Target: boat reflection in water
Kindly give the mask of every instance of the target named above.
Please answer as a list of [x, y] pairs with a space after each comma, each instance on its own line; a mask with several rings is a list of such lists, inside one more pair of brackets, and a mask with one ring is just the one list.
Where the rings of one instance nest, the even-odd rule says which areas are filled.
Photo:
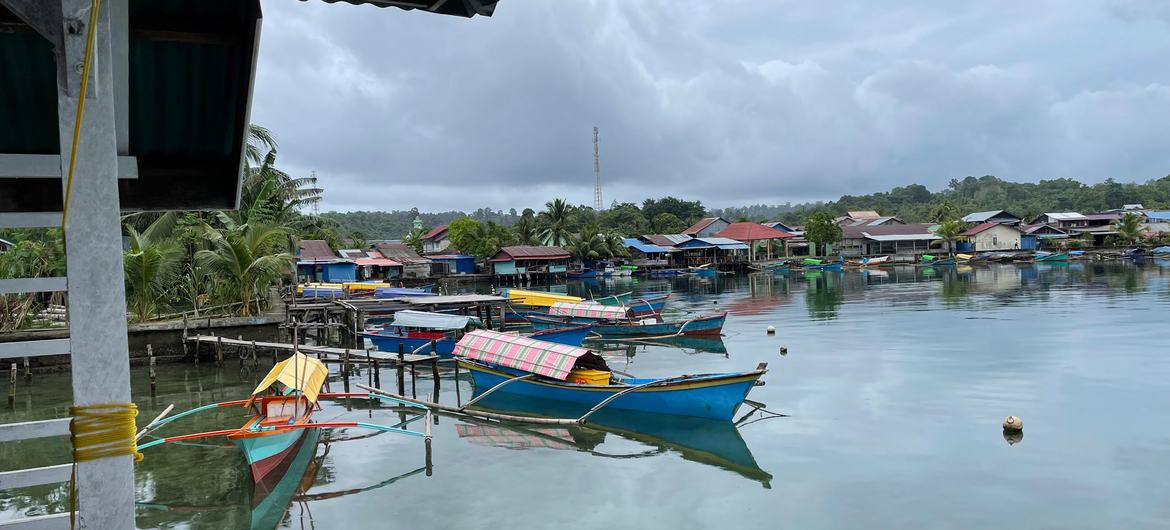
[[[628, 352], [637, 351], [635, 347], [650, 346], [681, 349], [686, 354], [711, 353], [726, 355], [728, 352], [721, 336], [681, 336], [646, 339], [632, 339], [616, 341], [612, 339], [587, 339], [582, 345], [593, 350], [608, 353], [624, 350]], [[628, 357], [633, 357], [633, 353], [629, 353]]]
[[[328, 440], [318, 444], [319, 430], [311, 429], [312, 436], [306, 436], [293, 458], [288, 459], [253, 488], [250, 530], [272, 530], [280, 527], [294, 503], [304, 504], [309, 502], [336, 498], [377, 489], [394, 483], [400, 480], [427, 471], [425, 466], [366, 487], [311, 493], [306, 493], [313, 487], [319, 471], [328, 455], [332, 443], [346, 440]], [[360, 439], [383, 433], [373, 433], [345, 439]], [[311, 511], [305, 508], [301, 513], [311, 519]]]
[[[694, 417], [664, 415], [634, 411], [601, 409], [590, 417], [587, 426], [529, 426], [511, 423], [465, 423], [455, 426], [459, 437], [471, 443], [511, 449], [546, 448], [587, 452], [594, 456], [612, 458], [648, 457], [673, 452], [688, 460], [733, 472], [769, 488], [772, 475], [760, 468], [735, 425], [729, 421], [718, 421]], [[474, 406], [486, 410], [521, 415], [537, 412], [543, 417], [578, 417], [588, 409], [572, 403], [546, 401], [535, 409], [532, 400], [495, 392]], [[602, 448], [608, 434], [645, 444], [652, 447], [637, 454], [608, 454]]]

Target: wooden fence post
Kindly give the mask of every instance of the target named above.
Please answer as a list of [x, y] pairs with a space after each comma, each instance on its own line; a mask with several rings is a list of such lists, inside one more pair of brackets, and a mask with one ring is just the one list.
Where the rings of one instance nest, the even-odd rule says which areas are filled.
[[23, 357], [24, 370], [25, 370], [24, 374], [24, 378], [26, 383], [31, 383], [32, 379], [32, 375], [30, 361], [29, 357]]
[[13, 362], [10, 367], [10, 382], [8, 394], [8, 401], [9, 407], [15, 408], [16, 390], [17, 368], [17, 363]]
[[405, 394], [404, 367], [405, 358], [404, 355], [404, 345], [400, 342], [398, 346], [398, 352], [396, 368], [398, 387], [398, 393], [400, 396]]
[[151, 398], [156, 396], [156, 361], [152, 351], [152, 347], [149, 343], [147, 346], [148, 366], [149, 371], [150, 391]]

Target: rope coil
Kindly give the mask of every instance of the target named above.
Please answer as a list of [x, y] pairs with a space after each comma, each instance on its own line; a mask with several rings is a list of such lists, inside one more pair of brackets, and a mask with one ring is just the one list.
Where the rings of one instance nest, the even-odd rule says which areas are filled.
[[70, 413], [73, 418], [70, 423], [70, 437], [73, 449], [73, 464], [69, 488], [70, 528], [76, 528], [77, 498], [77, 463], [111, 457], [132, 455], [135, 461], [142, 461], [143, 455], [137, 450], [136, 435], [136, 417], [139, 412], [135, 403], [126, 404], [100, 404], [70, 407]]

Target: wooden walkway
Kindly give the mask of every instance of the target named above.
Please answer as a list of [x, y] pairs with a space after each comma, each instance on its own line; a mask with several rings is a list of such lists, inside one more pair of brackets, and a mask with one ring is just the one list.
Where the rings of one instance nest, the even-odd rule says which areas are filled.
[[[367, 359], [393, 364], [399, 364], [399, 355], [395, 353], [372, 350], [351, 349], [332, 347], [304, 345], [297, 345], [296, 349], [303, 353], [338, 358], [356, 364], [367, 362]], [[212, 335], [187, 336], [186, 340], [195, 344], [195, 352], [197, 357], [200, 345], [207, 344], [220, 348], [227, 345], [236, 348], [251, 349], [251, 354], [255, 355], [257, 350], [268, 350], [292, 353], [294, 344], [244, 340]], [[401, 359], [403, 364], [408, 365], [433, 362], [439, 359], [438, 355], [404, 354]]]

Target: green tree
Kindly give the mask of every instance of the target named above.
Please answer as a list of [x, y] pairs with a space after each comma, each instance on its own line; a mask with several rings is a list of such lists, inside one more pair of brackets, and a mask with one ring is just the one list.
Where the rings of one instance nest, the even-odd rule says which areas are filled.
[[1129, 244], [1134, 244], [1141, 238], [1143, 229], [1141, 216], [1134, 213], [1126, 213], [1118, 220], [1113, 224], [1119, 238]]
[[463, 253], [475, 256], [481, 259], [492, 256], [501, 248], [515, 243], [515, 236], [509, 228], [491, 221], [483, 223], [469, 217], [465, 217], [452, 222], [448, 227], [448, 236], [451, 242], [451, 246]]
[[145, 231], [140, 232], [128, 223], [125, 227], [129, 242], [129, 249], [123, 254], [127, 305], [137, 321], [147, 321], [163, 307], [175, 287], [183, 256], [182, 248], [168, 236], [178, 216], [175, 212], [170, 212], [155, 220]]
[[217, 284], [217, 291], [223, 299], [242, 303], [241, 315], [250, 316], [252, 303], [287, 269], [294, 259], [292, 253], [279, 251], [288, 234], [283, 228], [262, 224], [250, 224], [224, 231], [208, 228], [205, 233], [211, 248], [196, 253], [197, 264], [214, 277]]
[[540, 232], [534, 215], [522, 215], [513, 227], [518, 243], [522, 245], [539, 245]]
[[570, 254], [574, 258], [581, 261], [590, 261], [612, 257], [612, 253], [606, 238], [594, 230], [595, 231], [584, 231], [572, 235], [566, 249]]
[[405, 245], [411, 248], [416, 252], [421, 254], [423, 251], [423, 243], [422, 238], [426, 233], [426, 229], [422, 228], [412, 228], [410, 232], [406, 234], [402, 241]]
[[[30, 230], [7, 230], [0, 234], [6, 239], [13, 242], [14, 246], [6, 252], [0, 252], [0, 279], [52, 277], [65, 275], [65, 260], [61, 242], [62, 240], [60, 229], [42, 229]], [[18, 293], [16, 294], [0, 294], [0, 331], [10, 331], [27, 326], [30, 322], [30, 315], [34, 314], [46, 301], [45, 297], [38, 293]], [[49, 303], [62, 303], [62, 293], [55, 293], [47, 299]]]
[[365, 235], [359, 231], [352, 231], [349, 236], [350, 242], [350, 248], [365, 250], [369, 248], [369, 243]]
[[954, 243], [961, 235], [964, 230], [964, 226], [962, 222], [954, 219], [949, 219], [940, 223], [935, 232], [943, 241], [946, 247], [948, 253], [952, 258], [954, 255]]
[[821, 211], [809, 216], [805, 221], [805, 238], [811, 243], [813, 243], [812, 254], [817, 255], [817, 247], [823, 245], [835, 243], [841, 241], [843, 237], [843, 232], [840, 226], [835, 223], [832, 216], [828, 212]]
[[940, 223], [947, 219], [955, 219], [959, 214], [957, 206], [950, 200], [945, 199], [931, 206], [928, 221], [934, 223]]
[[700, 201], [687, 201], [669, 196], [659, 199], [644, 199], [642, 206], [642, 214], [649, 219], [653, 219], [661, 213], [670, 213], [685, 223], [693, 223], [705, 216], [706, 212]]
[[546, 203], [546, 210], [538, 215], [541, 226], [541, 239], [544, 245], [561, 246], [567, 242], [570, 232], [570, 218], [572, 211], [567, 201], [558, 198]]
[[664, 212], [654, 216], [652, 220], [651, 225], [655, 233], [662, 234], [676, 234], [681, 232], [686, 229], [688, 225], [672, 213]]

